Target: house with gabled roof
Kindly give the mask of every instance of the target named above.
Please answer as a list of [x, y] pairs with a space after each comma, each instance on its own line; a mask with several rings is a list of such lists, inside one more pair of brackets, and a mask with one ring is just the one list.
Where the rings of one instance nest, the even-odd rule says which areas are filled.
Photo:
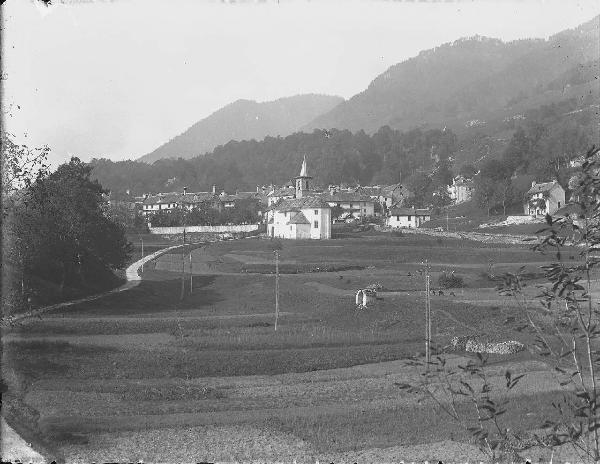
[[294, 198], [281, 198], [267, 209], [267, 232], [269, 236], [288, 239], [331, 239], [331, 207], [318, 195], [311, 191], [311, 178], [307, 172], [306, 158], [304, 158], [300, 175], [294, 178], [295, 182]]
[[425, 222], [431, 220], [431, 212], [425, 209], [409, 208], [391, 208], [388, 212], [386, 223], [389, 227], [396, 228], [418, 228]]
[[534, 216], [543, 216], [547, 214], [553, 214], [559, 209], [565, 205], [565, 189], [556, 181], [536, 183], [534, 180], [530, 189], [526, 192], [523, 206], [525, 215]]
[[331, 207], [340, 207], [348, 218], [361, 218], [374, 216], [375, 212], [375, 200], [369, 196], [358, 192], [328, 191], [330, 192], [325, 192], [320, 195], [321, 199], [327, 203]]
[[391, 185], [382, 187], [379, 196], [379, 201], [386, 211], [395, 206], [402, 206], [403, 202], [408, 198], [412, 196], [412, 193], [405, 187], [401, 183]]
[[274, 189], [268, 193], [267, 198], [267, 204], [269, 207], [283, 199], [288, 199], [295, 198], [296, 194], [296, 189], [292, 186], [288, 186], [280, 188]]

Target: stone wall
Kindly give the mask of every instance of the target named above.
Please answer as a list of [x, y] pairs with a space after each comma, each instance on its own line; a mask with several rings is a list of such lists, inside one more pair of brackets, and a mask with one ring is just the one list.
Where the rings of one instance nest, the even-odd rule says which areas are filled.
[[214, 226], [197, 226], [177, 227], [150, 227], [149, 229], [151, 234], [165, 235], [182, 234], [185, 228], [185, 233], [229, 233], [252, 232], [259, 231], [263, 225], [261, 224], [248, 224], [246, 225], [236, 225]]

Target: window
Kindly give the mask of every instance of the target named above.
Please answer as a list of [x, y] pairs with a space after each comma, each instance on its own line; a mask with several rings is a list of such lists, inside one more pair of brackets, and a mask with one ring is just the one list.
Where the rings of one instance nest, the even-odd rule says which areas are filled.
[[314, 214], [317, 215], [318, 215], [318, 210], [314, 210]]
[[411, 221], [412, 217], [411, 215], [408, 215], [408, 221]]
[[351, 202], [349, 206], [351, 208], [353, 208], [353, 204]]
[[291, 225], [290, 225], [290, 229], [291, 231], [293, 226]]
[[315, 220], [314, 223], [314, 228], [317, 229], [318, 227], [318, 221]]
[[558, 208], [562, 207], [561, 206], [561, 202], [559, 200], [558, 202]]
[[400, 219], [398, 215], [396, 217], [397, 222], [398, 221], [400, 221]]

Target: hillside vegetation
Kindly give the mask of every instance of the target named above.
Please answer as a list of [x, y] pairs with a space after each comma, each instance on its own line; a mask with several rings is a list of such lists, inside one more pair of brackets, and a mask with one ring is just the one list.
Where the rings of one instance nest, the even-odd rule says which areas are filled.
[[[213, 185], [230, 192], [255, 189], [257, 185], [282, 184], [297, 174], [303, 155], [307, 157], [315, 185], [342, 184], [388, 184], [400, 182], [409, 186], [416, 195], [415, 204], [425, 206], [448, 203], [443, 196], [454, 173], [485, 171], [487, 180], [492, 180], [502, 192], [502, 200], [476, 202], [489, 213], [501, 203], [503, 213], [521, 202], [524, 189], [534, 178], [538, 181], [556, 179], [566, 188], [572, 159], [584, 153], [590, 145], [599, 143], [598, 24], [599, 16], [575, 29], [561, 32], [546, 40], [525, 40], [508, 43], [480, 37], [459, 40], [421, 53], [416, 57], [394, 66], [373, 81], [365, 91], [336, 106], [335, 97], [301, 96], [260, 104], [241, 100], [204, 120], [145, 159], [155, 159], [161, 152], [184, 158], [203, 153], [199, 146], [207, 140], [201, 133], [228, 134], [210, 153], [190, 159], [163, 159], [152, 164], [128, 161], [92, 160], [94, 176], [115, 194], [181, 190], [185, 186], [192, 191], [209, 191]], [[281, 119], [282, 125], [294, 113], [296, 123], [311, 111], [295, 114], [290, 103], [305, 102], [312, 97], [314, 111], [322, 105], [336, 107], [306, 126], [306, 131], [278, 137], [256, 135], [256, 139], [240, 141], [242, 129]], [[508, 190], [506, 181], [517, 175], [518, 179]], [[495, 159], [502, 163], [501, 173], [493, 163]], [[232, 114], [242, 119], [235, 124]], [[486, 197], [499, 195], [487, 191]]]
[[563, 31], [547, 39], [522, 40], [506, 43], [499, 40], [479, 36], [462, 39], [422, 52], [417, 56], [391, 67], [372, 81], [368, 88], [308, 124], [304, 129], [325, 128], [373, 131], [384, 125], [403, 130], [418, 126], [433, 127], [446, 125], [456, 130], [463, 129], [468, 121], [484, 122], [492, 117], [513, 115], [529, 108], [577, 94], [584, 95], [592, 88], [597, 88], [596, 72], [588, 71], [598, 65], [599, 16], [575, 29]]

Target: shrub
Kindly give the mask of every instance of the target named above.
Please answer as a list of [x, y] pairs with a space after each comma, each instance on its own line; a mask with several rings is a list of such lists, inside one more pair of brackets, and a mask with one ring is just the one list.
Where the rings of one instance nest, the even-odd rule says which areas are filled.
[[449, 289], [450, 288], [457, 288], [464, 287], [464, 283], [463, 278], [454, 274], [454, 272], [449, 273], [443, 272], [438, 279], [438, 287]]
[[403, 236], [403, 232], [400, 230], [394, 230], [391, 232], [391, 236], [394, 237], [401, 237]]

